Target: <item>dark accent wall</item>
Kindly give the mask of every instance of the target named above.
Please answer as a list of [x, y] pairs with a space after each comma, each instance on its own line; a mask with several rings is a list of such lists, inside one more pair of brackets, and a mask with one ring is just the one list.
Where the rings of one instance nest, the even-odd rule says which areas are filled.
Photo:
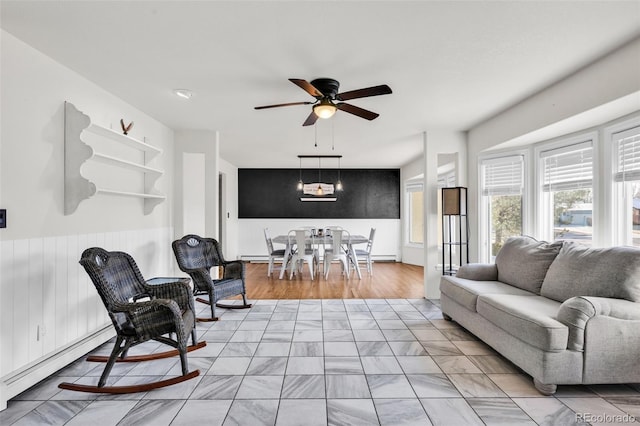
[[[336, 193], [337, 202], [303, 202], [299, 199], [303, 192], [295, 190], [300, 174], [300, 169], [238, 169], [238, 200], [239, 218], [364, 218], [368, 219], [381, 218], [400, 219], [400, 169], [340, 169], [340, 177], [345, 190]], [[321, 182], [335, 184], [338, 178], [338, 169], [321, 169]], [[307, 183], [318, 182], [318, 169], [302, 169], [302, 180]]]

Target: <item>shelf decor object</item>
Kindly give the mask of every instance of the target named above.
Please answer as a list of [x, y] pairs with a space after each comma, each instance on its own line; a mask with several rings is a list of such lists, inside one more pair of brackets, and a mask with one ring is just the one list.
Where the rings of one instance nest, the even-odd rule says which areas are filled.
[[469, 263], [469, 247], [468, 242], [469, 232], [467, 210], [467, 188], [463, 187], [446, 187], [441, 189], [442, 193], [442, 231], [443, 251], [442, 255], [443, 275], [455, 275], [458, 269], [461, 265]]
[[[93, 123], [89, 116], [80, 111], [70, 102], [65, 102], [65, 132], [64, 137], [65, 145], [64, 198], [65, 196], [64, 209], [65, 215], [69, 215], [75, 212], [81, 202], [98, 194], [108, 194], [140, 198], [144, 200], [144, 215], [150, 214], [156, 206], [165, 200], [166, 196], [160, 193], [154, 186], [158, 178], [163, 175], [164, 171], [148, 166], [148, 162], [156, 156], [162, 153], [161, 149], [139, 140]], [[93, 161], [142, 173], [144, 177], [144, 191], [140, 192], [102, 188], [84, 177], [81, 172], [82, 165], [88, 161]], [[100, 152], [82, 140], [83, 133], [89, 133], [126, 146], [144, 153], [144, 162], [140, 163], [109, 154]]]
[[126, 126], [123, 119], [121, 119], [120, 122], [122, 130], [124, 135], [128, 135], [128, 133], [131, 129], [134, 123], [132, 122], [127, 125]]

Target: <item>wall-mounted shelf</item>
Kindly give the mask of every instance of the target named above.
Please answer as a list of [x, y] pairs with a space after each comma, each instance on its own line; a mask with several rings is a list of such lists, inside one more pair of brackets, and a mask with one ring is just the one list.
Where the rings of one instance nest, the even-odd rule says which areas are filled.
[[[109, 139], [148, 153], [157, 154], [161, 154], [162, 150], [147, 143], [115, 131], [111, 129], [103, 127], [93, 123], [92, 123], [84, 130], [96, 135], [108, 138]], [[73, 106], [73, 105], [67, 102], [67, 104]], [[80, 112], [76, 108], [76, 112]]]
[[[148, 162], [154, 157], [162, 153], [161, 149], [139, 140], [98, 125], [91, 122], [90, 117], [80, 111], [71, 103], [65, 101], [65, 215], [73, 214], [81, 202], [97, 194], [105, 194], [141, 198], [144, 202], [144, 214], [150, 214], [156, 206], [165, 200], [166, 196], [158, 192], [154, 186], [157, 179], [163, 175], [164, 171], [148, 166]], [[98, 187], [95, 183], [84, 177], [81, 172], [81, 166], [88, 161], [92, 161], [141, 173], [144, 177], [144, 192], [139, 192]], [[142, 151], [144, 155], [143, 164], [107, 153], [100, 152], [82, 140], [82, 133], [90, 133], [102, 138], [117, 142], [135, 150]]]
[[98, 161], [127, 169], [140, 171], [141, 172], [151, 174], [156, 174], [160, 177], [164, 172], [161, 170], [149, 167], [136, 163], [105, 154], [100, 153], [94, 151], [93, 155], [91, 159]]

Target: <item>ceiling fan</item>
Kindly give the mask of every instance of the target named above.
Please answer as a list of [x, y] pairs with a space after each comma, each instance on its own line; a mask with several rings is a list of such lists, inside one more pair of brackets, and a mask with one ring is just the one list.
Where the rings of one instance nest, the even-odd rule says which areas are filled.
[[313, 109], [302, 126], [314, 125], [318, 118], [330, 118], [338, 109], [368, 120], [373, 120], [380, 115], [368, 110], [346, 103], [342, 102], [343, 101], [373, 96], [383, 95], [393, 93], [388, 85], [380, 85], [346, 92], [338, 93], [340, 84], [337, 80], [328, 78], [319, 78], [308, 82], [303, 79], [290, 79], [288, 80], [300, 87], [317, 100], [315, 102], [307, 101], [261, 106], [255, 107], [256, 110], [279, 107], [298, 105], [313, 105]]

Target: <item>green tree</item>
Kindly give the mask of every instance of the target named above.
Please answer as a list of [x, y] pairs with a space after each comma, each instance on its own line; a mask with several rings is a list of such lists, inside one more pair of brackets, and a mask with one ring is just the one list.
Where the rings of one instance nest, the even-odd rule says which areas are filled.
[[520, 235], [522, 231], [522, 195], [504, 195], [502, 196], [491, 196], [491, 217], [492, 229], [494, 233], [494, 239], [492, 243], [492, 255], [495, 256], [504, 243], [507, 238], [516, 235]]

